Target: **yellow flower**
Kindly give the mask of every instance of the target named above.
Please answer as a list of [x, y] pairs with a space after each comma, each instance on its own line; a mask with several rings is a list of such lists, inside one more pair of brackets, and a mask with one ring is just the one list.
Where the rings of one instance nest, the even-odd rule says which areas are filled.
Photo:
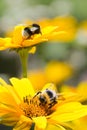
[[40, 69], [36, 70], [32, 70], [30, 72], [29, 70], [28, 77], [35, 89], [35, 90], [39, 91], [37, 90], [41, 90], [44, 85], [48, 82], [46, 76], [45, 71], [44, 73], [44, 69]]
[[52, 20], [53, 25], [58, 25], [59, 26], [58, 31], [59, 29], [62, 33], [62, 30], [66, 32], [64, 36], [63, 33], [58, 34], [60, 35], [55, 35], [55, 37], [52, 36], [51, 39], [52, 41], [52, 39], [55, 40], [66, 42], [74, 40], [74, 39], [76, 35], [77, 27], [76, 28], [77, 23], [75, 18], [73, 17], [58, 17], [54, 18], [53, 22]]
[[[43, 27], [51, 25], [56, 26], [58, 26], [58, 28], [56, 29], [58, 33], [55, 34], [55, 31], [53, 35], [49, 37], [51, 41], [52, 40], [53, 40], [65, 42], [69, 42], [73, 40], [74, 40], [74, 39], [76, 35], [77, 27], [76, 28], [77, 24], [76, 19], [74, 17], [68, 16], [70, 17], [66, 16], [64, 17], [56, 17], [52, 19], [47, 18], [49, 19], [47, 19], [45, 18], [38, 21], [36, 21], [40, 24], [39, 25]], [[26, 22], [24, 23], [30, 24], [34, 21], [26, 20]]]
[[63, 92], [70, 92], [75, 93], [80, 96], [76, 96], [78, 97], [73, 100], [77, 101], [76, 100], [81, 102], [87, 104], [87, 82], [86, 81], [82, 81], [84, 82], [80, 82], [77, 86], [72, 86], [64, 85], [62, 86], [60, 91]]
[[[13, 31], [11, 32], [13, 33], [11, 37], [4, 38], [5, 43], [3, 45], [3, 49], [1, 46], [0, 50], [3, 50], [8, 48], [12, 48], [12, 49], [16, 48], [31, 47], [32, 47], [42, 42], [48, 41], [52, 35], [53, 36], [55, 37], [55, 35], [62, 33], [61, 34], [62, 34], [63, 33], [64, 34], [65, 33], [62, 29], [62, 32], [56, 29], [59, 27], [57, 25], [53, 25], [49, 24], [49, 25], [43, 27], [42, 25], [41, 27], [37, 22], [36, 24], [40, 26], [40, 32], [37, 34], [38, 33], [33, 33], [32, 35], [32, 37], [30, 33], [32, 33], [30, 32], [25, 31], [24, 33], [25, 28], [27, 27], [31, 28], [32, 32], [34, 31], [33, 30], [38, 28], [33, 28], [32, 26], [33, 24], [29, 26], [28, 24], [21, 25], [15, 26]], [[29, 38], [28, 36], [29, 34]], [[1, 40], [0, 42], [1, 44]]]
[[[84, 82], [80, 82], [77, 86], [71, 86], [63, 85], [61, 91], [62, 92], [69, 92], [67, 93], [73, 92], [77, 94], [77, 98], [75, 95], [75, 99], [73, 96], [73, 101], [79, 101], [83, 103], [83, 104], [87, 104], [87, 82], [86, 81], [82, 81]], [[81, 129], [87, 130], [87, 116], [86, 116], [84, 117], [83, 117], [79, 119], [72, 121], [69, 125], [71, 126], [73, 130], [83, 130]]]
[[[55, 104], [49, 104], [49, 102], [47, 102], [51, 100], [43, 100], [42, 96], [40, 95], [46, 90], [43, 90], [50, 87], [54, 84], [51, 84], [49, 83], [45, 85], [42, 91], [43, 92], [39, 92], [36, 94], [30, 82], [27, 78], [20, 79], [14, 78], [12, 78], [10, 79], [12, 86], [7, 84], [6, 82], [1, 79], [0, 80], [0, 124], [2, 124], [15, 127], [12, 129], [17, 130], [28, 130], [32, 127], [31, 126], [35, 128], [35, 130], [44, 130], [47, 128], [47, 124], [49, 124], [54, 125], [63, 130], [64, 130], [64, 125], [63, 123], [74, 120], [83, 116], [87, 115], [87, 106], [82, 105], [78, 102], [66, 102], [62, 100], [59, 102], [56, 101]], [[43, 105], [42, 101], [48, 101]], [[53, 92], [54, 94], [54, 90], [52, 90]], [[54, 100], [53, 102], [50, 103], [54, 103]], [[56, 97], [57, 99], [57, 94]], [[52, 94], [51, 92], [50, 94]]]
[[71, 66], [67, 64], [62, 62], [54, 61], [52, 61], [46, 66], [45, 70], [46, 76], [48, 80], [49, 83], [49, 81], [54, 83], [58, 83], [65, 80], [66, 79], [68, 79], [72, 74], [72, 67], [69, 67]]
[[43, 69], [33, 70], [29, 71], [29, 74], [28, 75], [29, 79], [35, 88], [35, 89], [40, 90], [46, 83], [51, 82], [55, 83], [56, 84], [60, 83], [68, 79], [69, 79], [73, 72], [73, 70], [71, 66], [63, 62], [53, 61], [49, 62]]

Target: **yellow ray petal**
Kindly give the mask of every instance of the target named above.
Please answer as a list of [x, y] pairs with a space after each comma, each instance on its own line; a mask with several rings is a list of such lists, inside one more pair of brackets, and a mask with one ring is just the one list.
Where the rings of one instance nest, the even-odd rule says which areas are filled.
[[14, 28], [13, 39], [13, 44], [19, 44], [23, 41], [22, 32], [22, 31], [24, 27], [25, 26], [19, 25]]
[[10, 80], [11, 82], [14, 87], [14, 88], [18, 94], [21, 98], [22, 100], [23, 98], [24, 97], [25, 97], [29, 95], [32, 96], [35, 94], [33, 87], [29, 80], [27, 78], [19, 79], [15, 78], [11, 78]]
[[59, 122], [66, 122], [74, 120], [86, 115], [87, 115], [87, 106], [83, 105], [82, 105], [78, 102], [69, 102], [71, 103], [67, 103], [62, 105], [58, 107], [57, 111], [53, 114], [52, 115], [51, 119], [55, 120]]
[[30, 129], [32, 124], [32, 120], [29, 118], [22, 115], [17, 123], [13, 129], [14, 130], [29, 130]]
[[17, 120], [18, 122], [19, 116], [16, 112], [11, 112], [9, 113], [4, 115], [0, 117], [0, 123], [5, 125], [12, 126], [15, 124], [16, 124]]
[[58, 83], [68, 78], [72, 75], [72, 67], [69, 65], [65, 63], [56, 61], [52, 61], [50, 62], [49, 62], [45, 68], [46, 78], [47, 76], [48, 81], [50, 81], [54, 83]]
[[48, 26], [42, 29], [42, 34], [45, 35], [50, 33], [59, 27], [57, 26]]
[[34, 54], [36, 51], [36, 47], [35, 46], [33, 47], [29, 50], [29, 54], [30, 53]]
[[5, 102], [8, 104], [9, 102], [11, 105], [11, 103], [15, 105], [17, 105], [17, 102], [19, 104], [20, 103], [20, 99], [12, 86], [8, 85], [4, 80], [0, 78], [0, 85], [1, 83], [0, 88], [0, 96], [1, 94], [0, 98], [0, 102], [6, 103]]
[[48, 39], [44, 38], [37, 38], [32, 40], [28, 39], [30, 40], [24, 40], [26, 41], [22, 42], [22, 45], [26, 46], [24, 47], [30, 46], [28, 47], [33, 46], [45, 41], [48, 41]]
[[33, 120], [35, 123], [35, 128], [36, 130], [39, 129], [44, 130], [46, 128], [47, 124], [47, 122], [46, 117], [42, 116], [44, 117], [39, 117], [33, 118]]
[[0, 94], [0, 102], [3, 103], [9, 104], [13, 106], [17, 106], [17, 102], [18, 104], [17, 100], [14, 100], [18, 98], [14, 98], [13, 93], [10, 94], [9, 92], [3, 92], [1, 93]]
[[[16, 106], [16, 107], [9, 104], [1, 103], [0, 104], [0, 117], [6, 114], [14, 112], [17, 112], [19, 108]], [[20, 111], [20, 110], [19, 109], [19, 111]]]
[[56, 126], [51, 124], [48, 124], [47, 128], [45, 129], [48, 130], [67, 130], [65, 128], [59, 125]]

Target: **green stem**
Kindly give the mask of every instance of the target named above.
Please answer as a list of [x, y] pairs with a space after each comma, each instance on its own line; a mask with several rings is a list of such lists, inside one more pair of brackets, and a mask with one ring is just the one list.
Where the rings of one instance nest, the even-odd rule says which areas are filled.
[[27, 65], [28, 55], [28, 51], [27, 53], [26, 49], [23, 49], [18, 52], [20, 56], [22, 67], [22, 71], [23, 77], [27, 78]]
[[31, 127], [30, 130], [34, 130], [35, 124], [33, 122]]

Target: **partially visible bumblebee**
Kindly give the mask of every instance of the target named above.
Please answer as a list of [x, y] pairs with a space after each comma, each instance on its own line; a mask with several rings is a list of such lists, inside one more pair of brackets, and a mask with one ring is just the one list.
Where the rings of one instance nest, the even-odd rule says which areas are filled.
[[31, 25], [26, 27], [22, 30], [22, 35], [24, 39], [27, 39], [32, 38], [33, 35], [38, 34], [42, 34], [41, 31], [41, 29], [39, 25], [35, 23]]
[[57, 102], [58, 97], [57, 93], [53, 90], [49, 89], [47, 89], [43, 90], [41, 93], [41, 91], [36, 94], [33, 98], [38, 97], [38, 99], [40, 103], [40, 105], [45, 106], [48, 108], [50, 108], [56, 104]]

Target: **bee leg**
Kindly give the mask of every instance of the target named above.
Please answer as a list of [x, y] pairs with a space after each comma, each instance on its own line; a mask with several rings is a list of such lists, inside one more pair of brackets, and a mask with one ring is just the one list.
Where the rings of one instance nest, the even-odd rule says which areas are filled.
[[49, 104], [49, 108], [53, 107], [53, 106], [58, 102], [54, 100], [53, 102]]
[[34, 98], [42, 92], [40, 91], [38, 92], [37, 92], [33, 98]]
[[25, 40], [31, 39], [29, 40], [33, 40], [34, 36], [33, 35], [29, 35], [27, 39]]

